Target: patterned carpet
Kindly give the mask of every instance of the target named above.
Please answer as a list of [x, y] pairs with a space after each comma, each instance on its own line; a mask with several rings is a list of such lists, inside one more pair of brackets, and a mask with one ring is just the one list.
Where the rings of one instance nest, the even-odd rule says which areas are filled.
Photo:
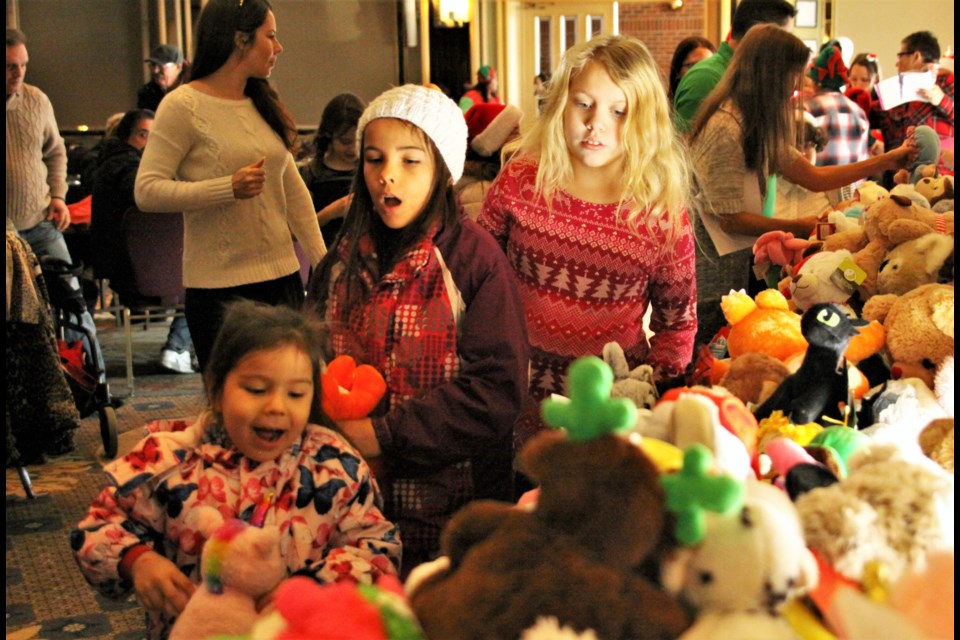
[[[27, 467], [36, 498], [28, 500], [15, 469], [6, 470], [6, 640], [89, 638], [110, 638], [127, 640], [144, 637], [143, 612], [133, 598], [120, 602], [103, 599], [85, 582], [72, 559], [67, 536], [102, 485], [103, 446], [97, 412], [85, 419], [76, 437], [76, 450], [70, 454], [50, 459], [46, 464]], [[195, 416], [202, 406], [200, 374], [168, 374], [158, 366], [159, 356], [167, 331], [166, 325], [134, 329], [134, 356], [135, 396], [130, 397], [126, 388], [122, 331], [105, 317], [99, 317], [98, 329], [112, 395], [125, 401], [116, 411], [121, 453], [143, 436], [140, 427], [153, 419]]]

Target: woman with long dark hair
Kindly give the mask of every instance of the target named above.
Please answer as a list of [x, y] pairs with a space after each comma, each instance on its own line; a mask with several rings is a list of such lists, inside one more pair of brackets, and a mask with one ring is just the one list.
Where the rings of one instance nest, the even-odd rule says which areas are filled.
[[759, 25], [752, 27], [740, 43], [725, 76], [703, 104], [689, 133], [690, 153], [694, 176], [697, 246], [697, 345], [706, 344], [725, 323], [720, 307], [721, 297], [732, 289], [748, 289], [752, 241], [769, 230], [784, 230], [806, 238], [813, 230], [818, 218], [813, 215], [794, 219], [761, 216], [763, 196], [769, 176], [776, 174], [815, 193], [838, 188], [888, 169], [906, 166], [918, 150], [912, 140], [902, 147], [870, 159], [846, 165], [823, 167], [812, 165], [796, 147], [797, 102], [810, 51], [800, 39], [776, 25]]
[[708, 39], [698, 36], [691, 36], [680, 41], [675, 50], [670, 64], [669, 75], [668, 97], [672, 104], [676, 90], [683, 75], [697, 63], [716, 53], [716, 47]]
[[283, 48], [278, 40], [276, 19], [267, 0], [210, 0], [202, 11], [197, 28], [196, 51], [189, 82], [170, 93], [161, 104], [137, 177], [135, 195], [138, 206], [145, 211], [183, 211], [185, 224], [184, 283], [186, 290], [186, 315], [200, 365], [203, 369], [221, 322], [224, 302], [240, 298], [300, 308], [305, 295], [290, 230], [315, 266], [326, 253], [309, 192], [299, 174], [292, 153], [296, 139], [296, 126], [268, 79]]

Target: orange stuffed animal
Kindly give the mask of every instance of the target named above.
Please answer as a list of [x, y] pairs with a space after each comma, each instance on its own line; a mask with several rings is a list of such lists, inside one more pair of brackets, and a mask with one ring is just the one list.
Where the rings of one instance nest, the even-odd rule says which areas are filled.
[[366, 417], [378, 404], [386, 391], [386, 383], [380, 372], [370, 365], [357, 365], [352, 356], [342, 355], [329, 362], [321, 376], [321, 404], [327, 415], [334, 420], [357, 419]]

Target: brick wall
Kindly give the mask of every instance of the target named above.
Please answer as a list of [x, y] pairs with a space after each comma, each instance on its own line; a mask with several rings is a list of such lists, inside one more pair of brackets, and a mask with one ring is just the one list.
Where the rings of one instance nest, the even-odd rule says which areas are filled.
[[671, 59], [677, 44], [683, 39], [689, 36], [703, 36], [706, 29], [706, 11], [705, 0], [684, 0], [682, 8], [678, 10], [670, 9], [667, 1], [653, 2], [619, 2], [619, 27], [622, 34], [636, 37], [645, 44], [661, 68], [663, 77], [667, 78]]

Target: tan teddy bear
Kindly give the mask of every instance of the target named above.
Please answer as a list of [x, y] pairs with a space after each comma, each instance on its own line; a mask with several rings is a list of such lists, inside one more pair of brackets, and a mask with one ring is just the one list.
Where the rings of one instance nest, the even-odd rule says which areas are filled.
[[888, 253], [878, 275], [877, 293], [902, 295], [917, 287], [939, 281], [943, 272], [947, 279], [951, 279], [953, 260], [954, 242], [951, 236], [934, 232], [899, 245]]
[[922, 379], [930, 388], [934, 388], [934, 376], [941, 363], [954, 353], [954, 286], [942, 284], [926, 284], [898, 297], [892, 294], [873, 296], [864, 306], [862, 315], [864, 319], [883, 321], [886, 334], [886, 350], [891, 362], [891, 372], [894, 378], [915, 377]]
[[866, 209], [864, 223], [861, 228], [831, 235], [825, 240], [824, 250], [848, 249], [854, 253], [854, 260], [866, 273], [866, 278], [860, 286], [861, 296], [864, 301], [877, 292], [877, 277], [881, 266], [888, 252], [898, 245], [935, 231], [953, 236], [953, 212], [940, 214], [912, 203], [909, 198], [893, 195], [876, 202]]

